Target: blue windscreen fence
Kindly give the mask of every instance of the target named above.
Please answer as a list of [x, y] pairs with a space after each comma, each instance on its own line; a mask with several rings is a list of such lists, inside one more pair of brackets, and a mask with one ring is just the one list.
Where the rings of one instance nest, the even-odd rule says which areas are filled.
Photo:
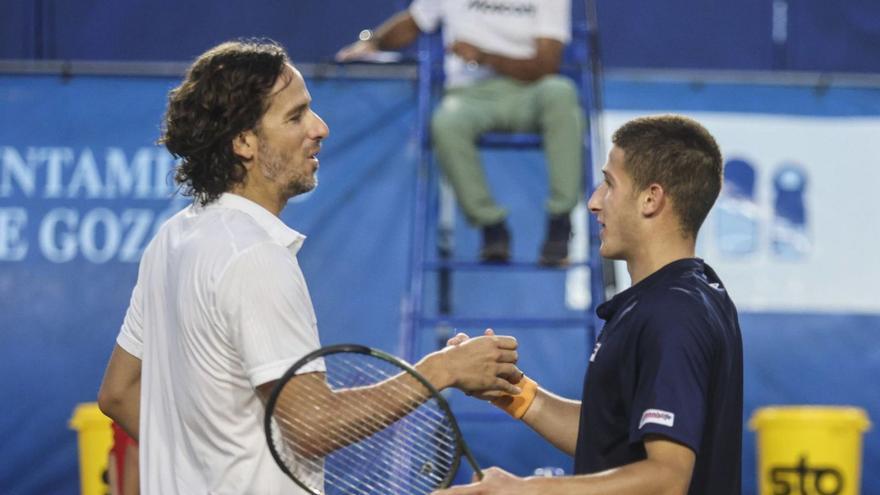
[[[22, 76], [4, 75], [0, 77], [0, 372], [0, 396], [6, 406], [0, 420], [0, 493], [11, 495], [78, 493], [76, 435], [67, 425], [76, 404], [94, 400], [135, 280], [140, 253], [162, 220], [186, 204], [169, 180], [174, 161], [156, 142], [167, 91], [177, 83], [175, 78]], [[880, 304], [872, 283], [880, 277], [880, 262], [872, 253], [880, 227], [867, 205], [879, 180], [880, 91], [876, 88], [832, 88], [819, 92], [809, 87], [634, 82], [609, 81], [606, 133], [633, 115], [677, 110], [699, 118], [718, 137], [730, 165], [729, 184], [703, 230], [699, 251], [726, 281], [740, 309], [745, 349], [745, 421], [757, 408], [771, 404], [845, 403], [865, 408], [876, 423], [880, 418], [880, 398], [872, 385], [880, 372]], [[309, 236], [299, 256], [316, 308], [322, 343], [357, 342], [400, 353], [400, 304], [406, 294], [411, 218], [418, 149], [415, 139], [415, 87], [413, 81], [396, 79], [309, 79], [315, 109], [330, 125], [316, 190], [291, 202], [282, 215], [286, 223]], [[460, 313], [496, 315], [578, 311], [586, 289], [563, 271], [538, 275], [483, 273], [456, 276], [454, 303]], [[467, 438], [482, 466], [497, 465], [524, 476], [546, 466], [571, 471], [571, 460], [504, 415], [466, 396], [451, 394]], [[534, 259], [541, 241], [546, 174], [540, 153], [497, 153], [484, 157], [495, 195], [510, 207], [515, 258]], [[590, 347], [582, 328], [511, 330], [520, 340], [523, 369], [554, 392], [578, 398]], [[756, 493], [755, 436], [746, 431], [743, 454], [744, 493]], [[479, 237], [458, 218], [456, 257], [474, 259]], [[865, 436], [864, 466], [880, 464], [880, 437], [874, 430]], [[864, 469], [863, 493], [880, 493], [880, 472]], [[435, 348], [438, 336], [430, 332], [419, 341], [422, 354]], [[430, 280], [425, 295], [428, 306], [436, 294]]]

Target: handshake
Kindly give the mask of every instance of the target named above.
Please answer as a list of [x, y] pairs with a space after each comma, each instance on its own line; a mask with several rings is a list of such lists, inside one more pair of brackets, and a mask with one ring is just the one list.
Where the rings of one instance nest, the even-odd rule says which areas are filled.
[[487, 329], [484, 335], [472, 338], [462, 332], [447, 340], [447, 347], [426, 356], [416, 364], [416, 369], [440, 390], [451, 387], [455, 387], [472, 396], [492, 402], [517, 418], [521, 418], [536, 392], [537, 385], [524, 376], [523, 372], [516, 366], [518, 360], [517, 341], [511, 336], [496, 336], [493, 330]]

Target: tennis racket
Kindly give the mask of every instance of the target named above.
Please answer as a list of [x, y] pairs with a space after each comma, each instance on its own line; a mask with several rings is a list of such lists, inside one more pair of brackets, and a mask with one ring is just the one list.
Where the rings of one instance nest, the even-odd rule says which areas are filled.
[[462, 437], [460, 430], [447, 402], [435, 387], [406, 362], [384, 352], [364, 346], [347, 344], [324, 347], [307, 355], [292, 365], [274, 387], [267, 403], [264, 425], [269, 448], [280, 468], [305, 490], [313, 495], [416, 495], [425, 494], [450, 485], [464, 455], [478, 477], [482, 478], [482, 472]]

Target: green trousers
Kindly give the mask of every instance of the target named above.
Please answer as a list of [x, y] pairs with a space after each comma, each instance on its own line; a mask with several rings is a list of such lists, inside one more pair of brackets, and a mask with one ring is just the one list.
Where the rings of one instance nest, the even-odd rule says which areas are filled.
[[555, 215], [571, 212], [582, 195], [582, 143], [585, 121], [583, 112], [579, 104], [576, 87], [571, 80], [562, 76], [552, 75], [531, 83], [526, 83], [505, 77], [497, 77], [471, 85], [447, 90], [432, 118], [432, 136], [435, 152], [442, 169], [452, 185], [464, 214], [472, 225], [483, 226], [496, 223], [506, 218], [507, 211], [496, 204], [489, 190], [476, 143], [479, 136], [487, 131], [506, 132], [533, 132], [541, 134], [548, 168], [550, 191], [545, 207], [548, 214]]

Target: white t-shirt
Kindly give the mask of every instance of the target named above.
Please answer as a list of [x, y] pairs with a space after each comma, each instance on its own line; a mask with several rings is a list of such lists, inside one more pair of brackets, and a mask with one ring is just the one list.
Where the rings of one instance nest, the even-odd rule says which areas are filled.
[[[513, 58], [524, 59], [534, 57], [536, 49], [535, 38], [551, 38], [567, 44], [571, 37], [571, 0], [413, 0], [408, 10], [422, 32], [433, 32], [441, 23], [443, 28], [443, 42], [446, 47], [458, 40], [470, 43], [486, 52]], [[490, 68], [481, 66], [470, 67], [460, 58], [447, 50], [444, 63], [447, 87], [466, 85], [496, 75]]]
[[264, 407], [254, 391], [257, 386], [277, 379], [297, 360], [320, 346], [313, 307], [296, 255], [305, 238], [262, 207], [242, 197], [226, 193], [206, 207], [191, 205], [166, 222], [146, 249], [140, 265], [138, 279], [117, 342], [126, 351], [142, 360], [140, 430], [140, 478], [144, 495], [304, 494], [276, 465], [267, 446], [263, 428]]

